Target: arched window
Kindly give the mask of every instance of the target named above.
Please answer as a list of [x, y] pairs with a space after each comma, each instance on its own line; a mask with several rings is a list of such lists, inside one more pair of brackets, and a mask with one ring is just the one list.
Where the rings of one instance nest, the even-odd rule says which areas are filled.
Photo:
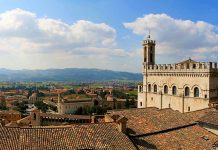
[[142, 86], [139, 86], [139, 92], [142, 92]]
[[151, 92], [151, 84], [149, 84], [148, 87], [148, 92]]
[[150, 53], [150, 62], [153, 63], [153, 55], [154, 54]]
[[172, 95], [176, 95], [177, 94], [177, 90], [176, 86], [173, 86], [172, 91]]
[[199, 97], [199, 89], [200, 88], [196, 87], [194, 89], [194, 97]]
[[144, 52], [144, 62], [146, 62], [147, 52], [147, 47], [145, 47]]
[[185, 90], [185, 96], [189, 96], [190, 92], [190, 91], [189, 87], [186, 87]]
[[188, 107], [188, 111], [190, 111], [190, 107]]
[[166, 84], [164, 87], [164, 94], [168, 94], [168, 86]]
[[154, 88], [154, 93], [157, 93], [157, 85], [155, 83]]

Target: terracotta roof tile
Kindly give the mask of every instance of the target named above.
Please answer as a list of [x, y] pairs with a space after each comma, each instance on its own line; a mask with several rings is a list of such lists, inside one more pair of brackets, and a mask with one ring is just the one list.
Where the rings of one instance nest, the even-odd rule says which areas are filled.
[[177, 130], [172, 131], [164, 133], [151, 135], [150, 136], [134, 137], [132, 138], [133, 142], [137, 145], [139, 150], [149, 149], [170, 150], [176, 150], [180, 149], [191, 150], [211, 150], [213, 146], [214, 143], [218, 140], [218, 136], [217, 136], [206, 130], [197, 125], [193, 125], [195, 126], [191, 126]]
[[194, 123], [190, 118], [185, 115], [184, 115], [178, 111], [175, 111], [171, 109], [163, 109], [161, 110], [157, 108], [147, 108], [143, 109], [132, 109], [115, 111], [111, 111], [111, 116], [114, 115], [122, 115], [128, 119], [127, 126], [131, 131], [130, 131], [132, 135], [136, 135], [159, 131], [168, 129], [181, 126], [187, 125], [193, 123]]
[[218, 110], [214, 111], [209, 112], [202, 117], [198, 120], [200, 122], [209, 124], [214, 125], [218, 127]]
[[194, 121], [197, 121], [202, 117], [206, 115], [208, 113], [212, 111], [216, 111], [216, 109], [214, 108], [205, 108], [207, 109], [203, 109], [195, 111], [184, 113]]
[[106, 123], [102, 124], [90, 124], [78, 125], [55, 127], [49, 127], [41, 128], [43, 127], [33, 128], [12, 128], [0, 127], [0, 146], [5, 150], [46, 150], [62, 150], [85, 149], [125, 149], [134, 150], [135, 147], [126, 135], [121, 132], [117, 131], [117, 125], [113, 123]]

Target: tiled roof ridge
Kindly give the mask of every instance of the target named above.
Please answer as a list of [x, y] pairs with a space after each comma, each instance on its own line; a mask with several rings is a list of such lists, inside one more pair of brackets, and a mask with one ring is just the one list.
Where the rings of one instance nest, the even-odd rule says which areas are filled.
[[90, 119], [91, 115], [77, 115], [63, 114], [65, 115], [60, 114], [56, 114], [44, 113], [40, 113], [40, 117], [44, 117], [57, 118], [71, 118], [69, 119], [74, 118], [81, 118]]
[[[131, 110], [129, 111], [134, 110], [139, 110], [146, 109], [144, 110], [151, 109], [162, 110], [156, 107], [147, 107], [145, 108], [135, 108], [125, 109], [121, 109], [109, 110], [107, 111], [108, 113], [122, 111], [128, 111]], [[171, 109], [169, 108], [162, 108], [165, 109]]]
[[91, 123], [93, 124], [88, 123], [74, 124], [70, 125], [66, 125], [52, 126], [39, 126], [25, 127], [27, 126], [23, 127], [17, 127], [3, 126], [1, 125], [0, 127], [5, 128], [12, 128], [27, 129], [55, 129], [68, 128], [72, 128], [76, 126], [82, 126], [93, 125], [97, 125], [110, 124], [114, 124], [114, 122], [105, 122], [103, 123]]
[[135, 135], [129, 135], [129, 136], [134, 138], [135, 137], [144, 137], [153, 135], [165, 133], [173, 131], [184, 128], [187, 128], [188, 127], [197, 125], [197, 123], [190, 123], [192, 124], [188, 124], [184, 125], [171, 128], [163, 130], [152, 132], [147, 133], [143, 134]]

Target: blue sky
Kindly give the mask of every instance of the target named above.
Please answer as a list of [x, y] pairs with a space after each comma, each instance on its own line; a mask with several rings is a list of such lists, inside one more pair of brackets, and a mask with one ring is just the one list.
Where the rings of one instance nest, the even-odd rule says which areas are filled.
[[218, 41], [218, 20], [217, 16], [218, 12], [218, 0], [181, 0], [183, 1], [168, 0], [70, 0], [0, 0], [0, 34], [0, 45], [0, 51], [3, 53], [0, 57], [0, 68], [21, 69], [27, 68], [32, 69], [63, 68], [75, 67], [80, 68], [95, 68], [117, 70], [135, 72], [141, 72], [142, 51], [141, 42], [145, 38], [149, 27], [152, 36], [157, 42], [156, 52], [157, 50], [156, 63], [174, 63], [185, 59], [189, 57], [201, 61], [217, 61]]

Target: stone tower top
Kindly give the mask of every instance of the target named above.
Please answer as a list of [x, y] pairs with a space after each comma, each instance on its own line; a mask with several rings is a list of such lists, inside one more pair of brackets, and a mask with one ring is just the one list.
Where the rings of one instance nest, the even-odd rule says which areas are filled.
[[143, 45], [144, 53], [144, 63], [148, 65], [154, 65], [155, 63], [155, 40], [152, 40], [150, 34], [149, 34], [146, 40], [143, 40], [143, 44], [141, 45]]

